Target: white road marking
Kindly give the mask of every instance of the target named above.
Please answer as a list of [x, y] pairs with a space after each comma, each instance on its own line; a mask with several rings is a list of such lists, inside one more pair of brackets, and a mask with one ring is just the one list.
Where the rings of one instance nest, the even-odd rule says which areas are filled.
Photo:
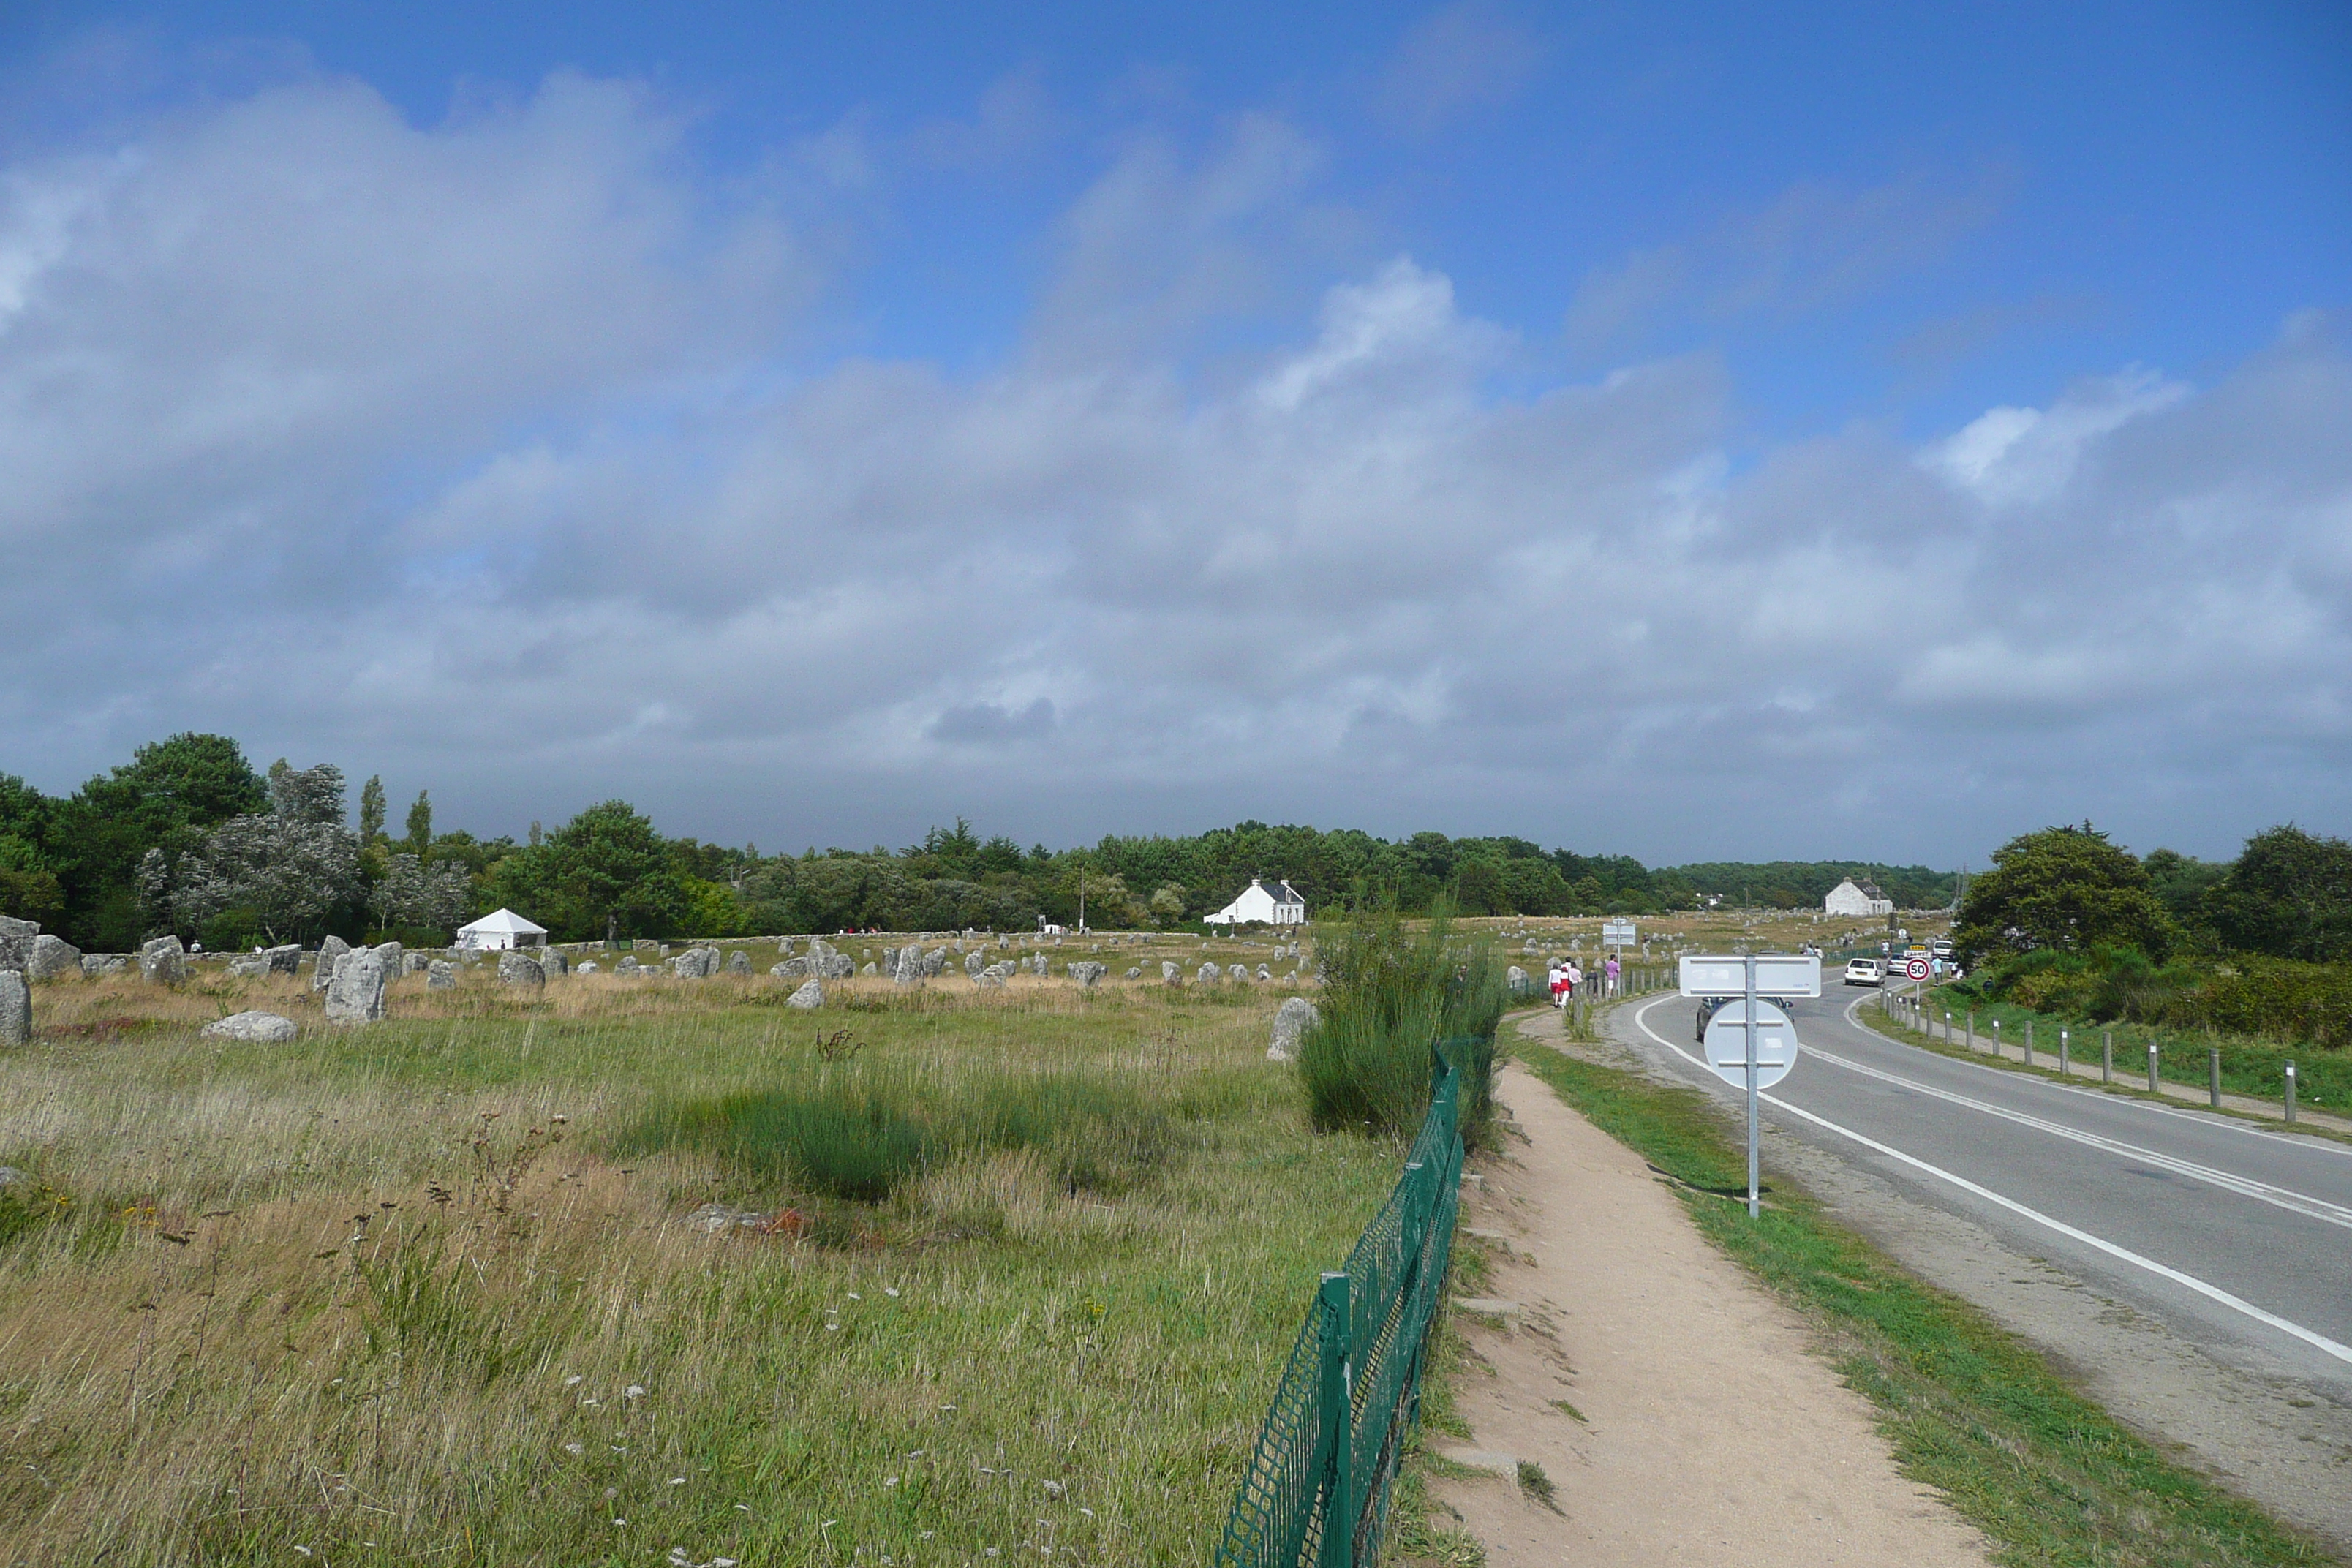
[[2270, 1205], [2352, 1230], [2352, 1208], [2231, 1173], [1982, 1101], [1841, 1057], [1815, 1047], [1802, 1046], [1802, 1052], [1844, 1069], [2054, 1136], [2209, 1184]]
[[[2110, 1095], [2098, 1087], [2067, 1079], [2042, 1079], [1987, 1061], [1973, 1060], [1964, 1057], [1940, 1058], [1973, 1071], [1998, 1075], [2014, 1083], [2021, 1077], [2066, 1093], [2097, 1097], [2104, 1104], [2133, 1107], [2148, 1113], [2189, 1121], [2203, 1129], [2236, 1133], [2266, 1141], [2273, 1150], [2352, 1160], [2352, 1146], [2332, 1141], [2293, 1135], [2252, 1121], [2216, 1115], [2209, 1110], [2164, 1100]], [[1866, 998], [1857, 998], [1843, 1009], [1843, 1019], [1858, 1032], [1892, 1045], [1903, 1045], [1863, 1024], [1855, 1015]]]
[[[2287, 1334], [2346, 1363], [2352, 1364], [2352, 1347], [2268, 1311], [2194, 1276], [2177, 1270], [1999, 1194], [1974, 1182], [1768, 1094], [1759, 1094], [1759, 1100], [1847, 1139], [2095, 1250], [2180, 1286], [2229, 1309]], [[1662, 1002], [1676, 998], [1661, 997], [1636, 1011], [1636, 1025], [1654, 1041], [1713, 1077], [1706, 1065], [1651, 1028], [1646, 1015]]]

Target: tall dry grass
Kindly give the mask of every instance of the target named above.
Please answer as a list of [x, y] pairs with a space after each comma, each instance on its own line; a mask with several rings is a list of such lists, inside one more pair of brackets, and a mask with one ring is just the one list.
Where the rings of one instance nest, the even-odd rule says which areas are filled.
[[[1276, 994], [1017, 985], [1003, 992], [836, 987], [866, 1007], [805, 1016], [766, 1004], [774, 982], [569, 979], [528, 997], [474, 975], [454, 994], [403, 981], [386, 1025], [329, 1031], [301, 982], [251, 981], [168, 994], [121, 981], [41, 988], [42, 1042], [0, 1059], [0, 1158], [67, 1203], [0, 1246], [0, 1535], [9, 1563], [162, 1563], [663, 1561], [956, 1563], [1039, 1552], [1104, 1563], [1192, 1559], [1222, 1513], [1308, 1282], [1343, 1251], [1394, 1176], [1388, 1151], [1314, 1139], [1263, 1044]], [[1146, 1091], [1182, 1131], [1142, 1179], [1116, 1192], [1070, 1184], [1049, 1143], [971, 1139], [877, 1204], [850, 1204], [685, 1143], [625, 1153], [625, 1134], [684, 1099], [751, 1094], [807, 1071], [819, 1026], [860, 1037], [860, 1060], [945, 1083], [1087, 1075]], [[796, 1236], [697, 1232], [687, 1219], [708, 1199], [769, 1211], [801, 1205], [828, 1225]], [[201, 1040], [205, 1018], [258, 1005], [299, 1018], [306, 1032], [285, 1047]]]

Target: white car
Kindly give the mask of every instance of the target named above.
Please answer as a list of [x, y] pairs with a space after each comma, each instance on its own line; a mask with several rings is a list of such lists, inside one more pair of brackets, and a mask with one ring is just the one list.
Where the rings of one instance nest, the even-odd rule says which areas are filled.
[[1884, 986], [1885, 980], [1880, 960], [1864, 957], [1851, 960], [1845, 968], [1844, 984], [1850, 985]]

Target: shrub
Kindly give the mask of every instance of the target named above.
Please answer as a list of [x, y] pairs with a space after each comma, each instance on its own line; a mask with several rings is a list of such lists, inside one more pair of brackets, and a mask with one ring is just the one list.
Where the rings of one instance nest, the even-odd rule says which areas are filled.
[[1492, 1037], [1507, 998], [1503, 965], [1488, 946], [1454, 938], [1447, 911], [1442, 910], [1419, 932], [1409, 931], [1394, 907], [1365, 915], [1323, 943], [1319, 958], [1327, 979], [1320, 1024], [1302, 1037], [1298, 1061], [1312, 1122], [1320, 1131], [1346, 1129], [1409, 1136], [1425, 1113], [1433, 1081], [1433, 1050], [1441, 1040], [1485, 1043], [1455, 1045], [1450, 1058], [1470, 1073], [1464, 1099], [1465, 1142], [1480, 1142], [1487, 1132], [1490, 1105], [1485, 1079], [1492, 1059]]

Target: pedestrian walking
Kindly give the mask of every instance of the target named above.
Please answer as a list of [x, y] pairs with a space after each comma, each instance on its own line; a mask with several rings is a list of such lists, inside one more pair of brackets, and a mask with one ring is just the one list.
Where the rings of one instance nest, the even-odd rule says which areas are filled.
[[1606, 990], [1604, 994], [1613, 998], [1618, 993], [1621, 965], [1618, 956], [1612, 952], [1605, 960]]

